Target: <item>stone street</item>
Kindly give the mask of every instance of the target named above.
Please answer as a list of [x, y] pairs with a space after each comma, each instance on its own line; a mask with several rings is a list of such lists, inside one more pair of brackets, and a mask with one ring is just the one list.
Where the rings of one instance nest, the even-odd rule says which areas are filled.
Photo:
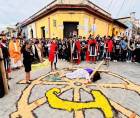
[[[74, 101], [74, 95], [75, 95], [73, 91], [74, 88], [70, 89], [65, 89], [65, 84], [63, 85], [64, 84], [57, 85], [61, 82], [64, 83], [64, 81], [56, 81], [54, 82], [58, 82], [55, 86], [55, 84], [51, 85], [51, 83], [49, 84], [46, 82], [50, 82], [51, 75], [49, 76], [46, 75], [50, 70], [50, 66], [49, 65], [43, 68], [39, 68], [33, 71], [32, 72], [32, 78], [33, 80], [31, 85], [21, 84], [17, 83], [20, 81], [24, 79], [24, 71], [23, 67], [22, 69], [18, 71], [14, 71], [11, 73], [11, 77], [15, 79], [9, 81], [10, 89], [9, 94], [4, 97], [5, 98], [0, 99], [0, 118], [9, 118], [11, 114], [12, 118], [28, 118], [21, 115], [26, 113], [26, 111], [29, 112], [33, 112], [29, 118], [85, 118], [104, 118], [103, 114], [101, 110], [93, 109], [83, 109], [79, 111], [72, 111], [70, 112], [66, 110], [59, 109], [55, 109], [51, 107], [49, 103], [44, 96], [46, 92], [50, 90], [52, 88], [57, 88], [64, 89], [62, 94], [59, 96], [61, 100]], [[88, 86], [88, 89], [84, 90], [84, 88], [82, 88], [82, 83], [81, 83], [80, 96], [80, 101], [78, 102], [86, 103], [89, 101], [93, 101], [93, 97], [92, 97], [90, 92], [86, 92], [89, 90], [100, 90], [105, 96], [109, 101], [113, 109], [112, 109], [115, 118], [126, 118], [133, 114], [134, 111], [136, 114], [136, 118], [140, 118], [140, 82], [140, 64], [130, 63], [126, 63], [116, 62], [118, 63], [111, 62], [109, 67], [108, 67], [104, 65], [99, 69], [102, 70], [108, 70], [111, 72], [109, 73], [101, 73], [101, 75], [102, 79]], [[89, 64], [85, 62], [83, 62], [79, 65], [73, 65], [65, 61], [63, 61], [59, 60], [58, 66], [58, 70], [62, 70], [64, 68], [94, 68], [99, 64]], [[37, 79], [45, 74], [44, 80], [46, 79], [47, 81], [43, 83], [39, 83]], [[17, 116], [13, 114], [18, 110], [19, 115]], [[77, 80], [78, 84], [77, 86], [80, 86], [80, 85], [81, 80]], [[21, 110], [25, 111], [23, 114], [19, 111]], [[76, 114], [84, 114], [81, 117]], [[117, 75], [111, 77], [115, 72], [116, 74]], [[22, 100], [22, 104], [20, 104], [21, 100]], [[20, 109], [20, 106], [24, 108]], [[17, 106], [18, 101], [19, 103]], [[29, 89], [31, 90], [26, 90]]]

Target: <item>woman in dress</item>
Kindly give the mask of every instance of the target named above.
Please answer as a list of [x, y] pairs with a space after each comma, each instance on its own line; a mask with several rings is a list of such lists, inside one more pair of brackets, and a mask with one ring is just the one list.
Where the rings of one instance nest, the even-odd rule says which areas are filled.
[[33, 54], [31, 50], [31, 42], [30, 41], [26, 41], [21, 50], [21, 53], [23, 53], [23, 62], [25, 70], [26, 75], [25, 79], [26, 77], [26, 83], [28, 84], [32, 83], [30, 82], [30, 78], [31, 66], [32, 62]]

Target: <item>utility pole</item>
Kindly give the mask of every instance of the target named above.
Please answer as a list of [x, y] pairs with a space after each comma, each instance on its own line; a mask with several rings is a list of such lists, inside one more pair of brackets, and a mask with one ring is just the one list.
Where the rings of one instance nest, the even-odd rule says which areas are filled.
[[135, 16], [136, 12], [131, 12], [130, 15], [131, 19], [130, 20], [132, 24], [132, 30], [131, 28], [132, 31], [132, 35], [131, 33], [132, 36], [131, 37], [135, 36], [137, 33], [135, 23], [135, 18], [136, 20]]

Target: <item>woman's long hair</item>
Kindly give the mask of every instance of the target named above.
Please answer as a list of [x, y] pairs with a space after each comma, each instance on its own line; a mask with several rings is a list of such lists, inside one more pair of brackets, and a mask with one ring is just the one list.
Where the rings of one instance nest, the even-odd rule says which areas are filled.
[[28, 40], [26, 41], [25, 42], [21, 48], [21, 52], [22, 54], [25, 50], [26, 46], [27, 45], [31, 42]]

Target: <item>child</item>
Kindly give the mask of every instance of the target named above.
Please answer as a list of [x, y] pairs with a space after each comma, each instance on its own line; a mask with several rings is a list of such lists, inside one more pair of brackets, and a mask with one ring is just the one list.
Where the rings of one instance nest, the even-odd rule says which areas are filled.
[[21, 50], [21, 53], [23, 53], [23, 64], [25, 69], [26, 75], [26, 83], [28, 84], [32, 83], [30, 81], [30, 76], [31, 66], [32, 62], [33, 54], [31, 50], [31, 42], [30, 41], [26, 41]]

